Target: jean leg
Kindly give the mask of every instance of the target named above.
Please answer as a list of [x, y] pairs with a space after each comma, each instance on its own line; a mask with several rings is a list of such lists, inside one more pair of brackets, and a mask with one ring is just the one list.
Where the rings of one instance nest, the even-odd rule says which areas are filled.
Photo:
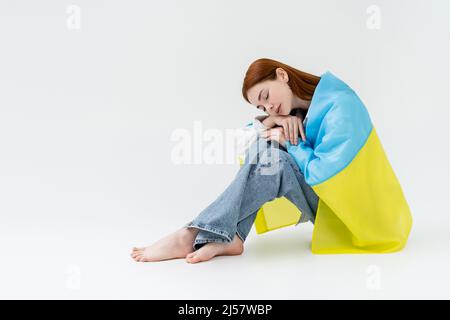
[[244, 243], [253, 225], [257, 215], [259, 209], [249, 215], [245, 218], [238, 222], [237, 227], [237, 234]]
[[215, 231], [214, 232], [210, 231], [208, 226], [202, 228], [194, 223], [193, 224], [189, 224], [190, 227], [195, 227], [199, 229], [199, 231], [194, 241], [193, 246], [194, 250], [196, 250], [200, 248], [204, 245], [209, 242], [225, 243], [229, 242], [226, 237], [225, 237], [221, 235]]
[[258, 148], [258, 143], [267, 143], [268, 146], [247, 155], [245, 163], [241, 167], [233, 181], [219, 197], [199, 214], [195, 219], [184, 226], [195, 227], [200, 230], [193, 245], [195, 250], [203, 244], [210, 241], [219, 242], [231, 242], [236, 233], [244, 240], [250, 230], [258, 210], [264, 203], [279, 197], [285, 196], [303, 212], [299, 222], [314, 221], [314, 216], [301, 184], [298, 180], [300, 172], [295, 162], [286, 151], [279, 149], [263, 139], [258, 139], [249, 149]]
[[258, 139], [250, 147], [247, 151], [244, 164], [241, 166], [230, 185], [218, 196], [218, 198], [201, 211], [196, 218], [195, 218], [183, 226], [188, 227], [193, 227], [199, 229], [197, 236], [193, 244], [195, 250], [205, 243], [209, 240], [213, 242], [231, 242], [237, 231], [237, 223], [247, 217], [251, 212], [242, 215], [241, 207], [242, 199], [250, 172], [258, 165], [249, 161], [251, 155], [258, 153], [260, 149], [267, 148], [262, 139]]
[[[227, 242], [226, 238], [213, 232], [206, 230], [210, 229], [206, 226], [204, 229], [200, 229], [198, 233], [194, 242], [193, 249], [199, 249], [205, 244], [209, 242], [214, 242], [223, 243]], [[257, 215], [258, 210], [241, 220], [237, 224], [237, 228], [236, 233], [244, 243], [254, 223], [254, 221]], [[194, 224], [190, 224], [191, 226]]]
[[[314, 224], [318, 197], [310, 186], [304, 181], [304, 177], [292, 156], [282, 148], [270, 147], [263, 154], [263, 158], [259, 160], [254, 170], [250, 172], [242, 201], [241, 212], [253, 212], [259, 208], [266, 202], [273, 200], [280, 197], [285, 197], [293, 203], [302, 213], [302, 214], [297, 224], [304, 222], [310, 221]], [[270, 154], [272, 151], [275, 155]]]
[[[302, 203], [306, 202], [309, 206], [311, 213], [309, 221], [310, 220], [314, 225], [315, 221], [319, 199], [318, 195], [315, 192], [306, 182], [303, 174], [300, 170], [293, 157], [285, 151], [288, 156], [286, 156], [286, 163], [291, 166], [297, 178], [299, 185], [300, 190], [303, 192], [303, 196], [296, 193], [293, 194], [289, 193], [286, 196], [289, 200], [297, 206], [300, 210], [303, 208]], [[301, 217], [297, 224], [307, 221]]]
[[[198, 249], [202, 247], [205, 243], [212, 242], [225, 243], [228, 241], [221, 236], [216, 233], [211, 232], [204, 229], [200, 229], [196, 237], [194, 244], [194, 249]], [[256, 211], [237, 223], [237, 227], [236, 234], [244, 243], [254, 223], [258, 211]]]

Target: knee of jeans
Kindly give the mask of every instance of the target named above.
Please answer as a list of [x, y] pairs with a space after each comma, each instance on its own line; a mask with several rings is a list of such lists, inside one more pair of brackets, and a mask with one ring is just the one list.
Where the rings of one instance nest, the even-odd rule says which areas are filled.
[[283, 162], [287, 162], [290, 156], [286, 151], [279, 149], [271, 148], [270, 152], [267, 150], [263, 152], [258, 162], [259, 165], [263, 166], [267, 166], [273, 164], [271, 163]]
[[280, 150], [274, 153], [269, 154], [265, 151], [260, 158], [259, 158], [255, 168], [255, 172], [262, 174], [270, 175], [279, 174], [282, 172], [285, 167], [285, 163], [289, 160], [286, 158], [290, 155], [284, 151]]

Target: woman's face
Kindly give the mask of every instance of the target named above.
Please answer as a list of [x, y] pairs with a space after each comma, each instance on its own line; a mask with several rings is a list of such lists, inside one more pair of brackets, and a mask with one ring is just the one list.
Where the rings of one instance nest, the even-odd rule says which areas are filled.
[[266, 80], [255, 85], [247, 91], [248, 98], [251, 104], [270, 115], [289, 115], [292, 109], [293, 94], [287, 82], [289, 81], [287, 73], [281, 68], [276, 69], [277, 76], [277, 80]]

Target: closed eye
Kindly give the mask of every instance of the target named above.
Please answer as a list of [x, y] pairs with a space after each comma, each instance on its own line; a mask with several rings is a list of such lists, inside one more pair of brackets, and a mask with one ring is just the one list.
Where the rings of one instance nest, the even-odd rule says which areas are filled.
[[[266, 111], [265, 107], [261, 106], [261, 107], [258, 106], [257, 108], [264, 111], [265, 113]], [[269, 96], [269, 92], [267, 92], [267, 96], [264, 98], [267, 102], [267, 100]]]

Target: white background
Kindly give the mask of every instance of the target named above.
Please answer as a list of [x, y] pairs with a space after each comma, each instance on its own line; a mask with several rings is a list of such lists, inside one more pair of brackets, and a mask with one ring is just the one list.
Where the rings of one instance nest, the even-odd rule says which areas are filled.
[[[449, 72], [450, 5], [448, 1], [363, 1], [359, 0], [281, 1], [36, 1], [0, 0], [0, 298], [14, 298], [237, 299], [382, 298], [450, 298], [449, 173], [448, 128], [450, 92]], [[194, 120], [201, 120], [204, 128], [240, 128], [260, 112], [244, 101], [241, 91], [243, 77], [252, 60], [264, 57], [275, 59], [318, 76], [328, 70], [349, 84], [365, 103], [410, 206], [415, 221], [407, 247], [400, 253], [380, 255], [313, 255], [309, 249], [313, 224], [290, 227], [257, 236], [253, 227], [241, 257], [218, 257], [206, 263], [188, 264], [182, 259], [153, 263], [137, 263], [128, 256], [132, 247], [148, 245], [182, 226], [215, 199], [231, 181], [240, 166], [236, 164], [175, 165], [171, 159], [171, 135], [178, 127], [192, 131]], [[67, 24], [70, 4], [81, 8], [80, 29], [70, 29]], [[368, 27], [370, 5], [376, 5], [381, 14], [380, 30]]]

